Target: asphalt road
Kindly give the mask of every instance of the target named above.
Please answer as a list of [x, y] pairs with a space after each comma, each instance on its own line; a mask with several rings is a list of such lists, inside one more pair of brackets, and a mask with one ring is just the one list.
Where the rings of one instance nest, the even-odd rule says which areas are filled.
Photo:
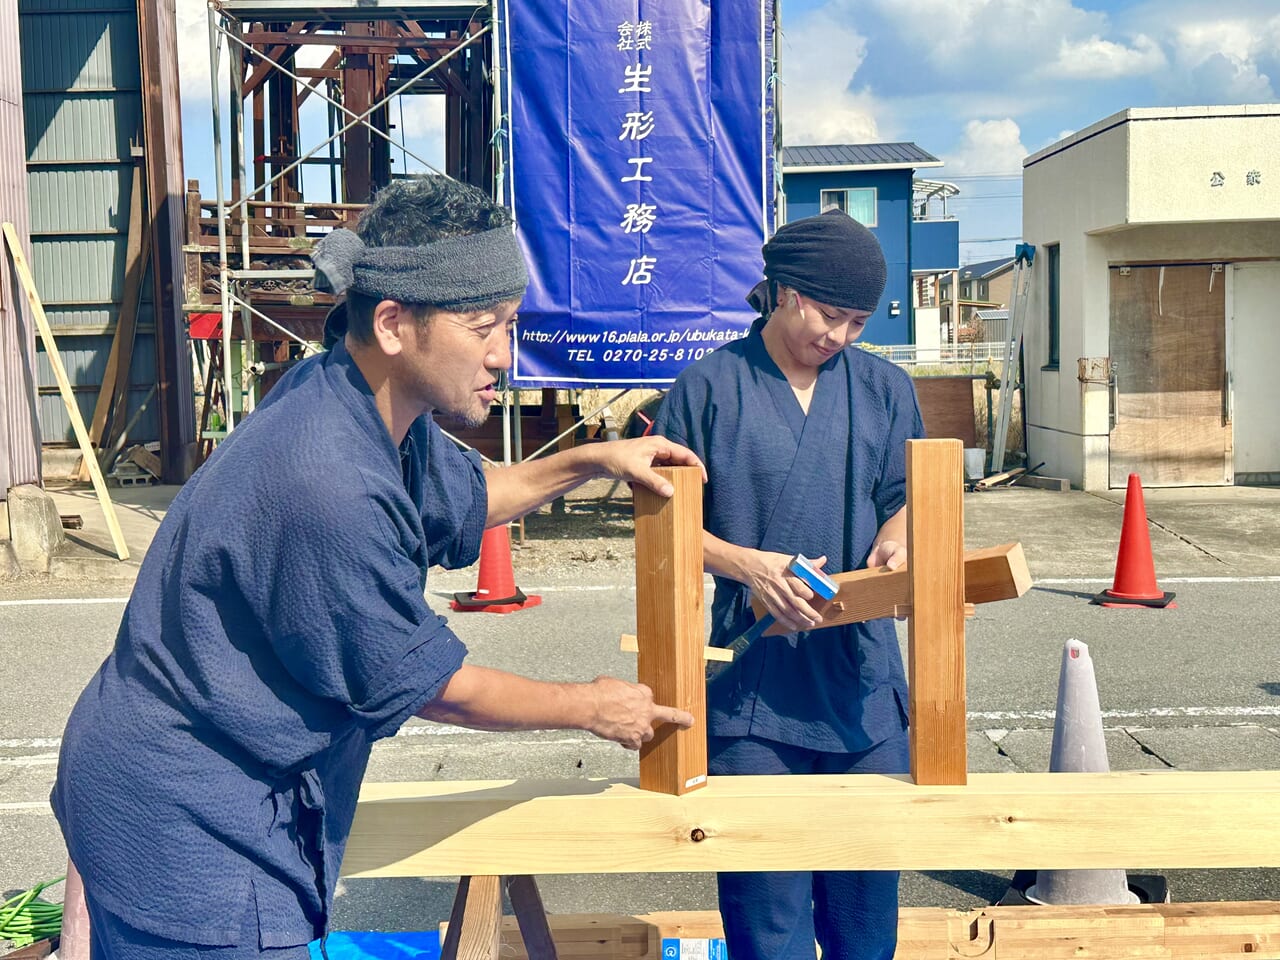
[[[1022, 600], [980, 607], [968, 630], [969, 766], [972, 771], [1047, 770], [1062, 644], [1071, 637], [1087, 643], [1094, 658], [1112, 768], [1280, 769], [1280, 496], [1246, 492], [1212, 506], [1181, 491], [1147, 497], [1161, 586], [1178, 592], [1177, 610], [1105, 610], [1085, 600], [1111, 580], [1119, 518], [1118, 503], [1102, 497], [1013, 492], [966, 499], [974, 545], [1022, 539], [1038, 585]], [[0, 633], [6, 652], [0, 670], [0, 894], [61, 874], [66, 854], [46, 802], [64, 720], [75, 698], [111, 646], [128, 583], [38, 580], [0, 584]], [[459, 615], [453, 622], [475, 661], [549, 679], [588, 679], [602, 672], [633, 678], [635, 657], [618, 651], [618, 636], [635, 629], [634, 590], [626, 565], [587, 565], [563, 572], [544, 571], [519, 585], [544, 596], [543, 606], [507, 616]], [[368, 777], [380, 780], [635, 776], [635, 756], [612, 745], [574, 734], [497, 734], [464, 732], [413, 721], [400, 735], [377, 745]], [[539, 881], [548, 909], [557, 912], [637, 912], [714, 907], [714, 882], [707, 875], [548, 876]], [[432, 880], [344, 881], [335, 907], [335, 929], [426, 929], [448, 915], [452, 878]], [[975, 871], [903, 875], [903, 904], [976, 907], [1003, 894], [1010, 874]], [[1267, 870], [1166, 871], [1174, 900], [1280, 899], [1280, 871]], [[474, 587], [474, 571], [432, 574], [431, 599]]]

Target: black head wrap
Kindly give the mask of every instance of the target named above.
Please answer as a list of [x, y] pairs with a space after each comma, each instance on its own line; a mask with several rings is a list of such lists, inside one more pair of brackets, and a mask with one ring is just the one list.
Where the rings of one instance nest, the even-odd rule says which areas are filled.
[[762, 314], [772, 311], [771, 283], [782, 284], [816, 301], [830, 306], [871, 312], [876, 309], [886, 283], [886, 265], [881, 247], [870, 230], [848, 215], [837, 210], [830, 210], [823, 214], [784, 224], [762, 248], [765, 281], [753, 288], [746, 299]]

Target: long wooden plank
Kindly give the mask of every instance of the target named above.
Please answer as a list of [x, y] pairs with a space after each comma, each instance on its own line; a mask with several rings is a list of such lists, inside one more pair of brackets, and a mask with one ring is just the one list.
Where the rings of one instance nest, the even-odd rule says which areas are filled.
[[702, 474], [698, 467], [662, 467], [657, 471], [674, 485], [674, 495], [667, 499], [638, 486], [634, 495], [637, 597], [637, 679], [652, 688], [656, 702], [687, 710], [695, 716], [695, 726], [685, 731], [668, 724], [658, 729], [653, 740], [643, 746], [640, 753], [640, 784], [643, 789], [678, 795], [704, 786], [708, 774], [705, 719], [704, 606], [702, 540]]
[[[130, 388], [130, 379], [141, 293], [145, 280], [152, 241], [152, 233], [149, 211], [144, 211], [140, 214], [142, 221], [138, 256], [128, 261], [121, 307], [117, 323], [117, 335], [112, 348], [118, 344], [117, 363], [109, 393], [109, 421], [106, 436], [100, 435], [100, 449], [107, 452], [103, 467], [111, 466], [105, 460], [110, 458], [111, 453], [122, 440], [128, 418], [128, 403]], [[104, 378], [104, 390], [109, 381]], [[132, 225], [130, 239], [132, 243]]]
[[[941, 957], [981, 957], [985, 960], [1078, 960], [1082, 957], [1158, 957], [1170, 960], [1226, 960], [1246, 956], [1260, 960], [1280, 960], [1280, 902], [1251, 901], [1119, 906], [1077, 906], [989, 907], [966, 911], [935, 907], [904, 908], [899, 911], [897, 960], [934, 960]], [[561, 957], [659, 960], [663, 938], [723, 939], [723, 924], [717, 911], [676, 911], [633, 915], [609, 914], [563, 914], [547, 918]], [[503, 960], [529, 960], [514, 917], [502, 918]]]
[[964, 631], [965, 573], [963, 559], [963, 449], [960, 440], [909, 440], [906, 445], [907, 529], [912, 612], [908, 619], [909, 654], [908, 673], [910, 729], [910, 770], [917, 784], [965, 784], [967, 764], [967, 742]]
[[367, 877], [460, 875], [479, 871], [506, 874], [603, 873], [758, 870], [941, 869], [1056, 869], [1280, 866], [1280, 772], [1141, 771], [1104, 774], [972, 774], [966, 787], [915, 785], [905, 776], [710, 777], [706, 788], [678, 797], [638, 789], [634, 782], [605, 780], [445, 782], [364, 785], [343, 867], [347, 875]]
[[2, 228], [15, 269], [36, 322], [46, 354], [53, 371], [82, 455], [89, 464], [91, 478], [119, 559], [123, 561], [129, 559], [129, 552], [100, 468], [95, 457], [81, 413], [76, 402], [51, 329], [18, 237], [12, 223], [4, 222]]
[[[836, 598], [817, 607], [824, 619], [823, 628], [838, 626], [892, 616], [899, 607], [910, 605], [910, 564], [895, 570], [885, 568], [867, 569], [834, 574], [832, 578], [840, 588]], [[1032, 581], [1021, 544], [1014, 543], [968, 551], [964, 555], [964, 601], [972, 605], [1019, 598], [1031, 588]], [[766, 612], [765, 606], [756, 599], [752, 600], [757, 619]], [[774, 626], [764, 635], [775, 635], [785, 632], [784, 626]]]
[[[136, 297], [131, 297], [134, 285], [140, 288], [142, 280], [143, 248], [143, 191], [141, 155], [135, 152], [134, 159], [126, 251], [124, 303], [118, 316], [105, 370], [89, 429], [90, 442], [98, 449], [110, 449], [110, 443], [104, 443], [104, 430], [115, 392], [118, 388], [117, 372], [120, 360], [122, 342], [127, 336], [131, 354], [135, 325], [137, 302]], [[90, 479], [89, 469], [83, 459], [78, 468], [78, 479], [83, 482]], [[134, 304], [126, 322], [126, 307], [132, 298]], [[127, 372], [124, 381], [127, 392], [128, 378]]]

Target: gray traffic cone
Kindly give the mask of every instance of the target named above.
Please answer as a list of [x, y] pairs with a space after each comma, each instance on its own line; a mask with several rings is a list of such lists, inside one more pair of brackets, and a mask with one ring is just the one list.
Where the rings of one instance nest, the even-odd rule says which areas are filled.
[[[1110, 772], [1094, 669], [1086, 644], [1073, 639], [1067, 641], [1063, 654], [1049, 772]], [[1054, 904], [1136, 904], [1140, 898], [1130, 890], [1125, 870], [1078, 870], [1041, 870], [1037, 872], [1036, 881], [1026, 892], [1027, 899], [1035, 903]]]

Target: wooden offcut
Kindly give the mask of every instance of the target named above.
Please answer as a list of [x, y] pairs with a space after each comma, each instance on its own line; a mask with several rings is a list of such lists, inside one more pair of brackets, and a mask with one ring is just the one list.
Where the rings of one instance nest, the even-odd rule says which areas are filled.
[[909, 624], [910, 771], [914, 780], [920, 785], [962, 784], [966, 783], [967, 745], [964, 639], [965, 568], [963, 563], [962, 444], [957, 440], [912, 440], [907, 442], [907, 531], [912, 609]]
[[991, 490], [1004, 484], [1010, 484], [1025, 475], [1027, 471], [1025, 467], [1021, 467], [988, 476], [974, 484], [976, 490], [983, 491]]
[[[708, 661], [731, 662], [734, 658], [733, 651], [726, 648], [707, 646], [702, 651], [703, 658]], [[620, 650], [623, 652], [638, 653], [638, 638], [633, 634], [622, 634], [620, 640]]]
[[[910, 606], [910, 564], [894, 570], [882, 567], [834, 574], [831, 578], [840, 587], [837, 595], [829, 602], [816, 602], [815, 607], [823, 618], [822, 629], [897, 615], [901, 608]], [[964, 599], [967, 604], [982, 604], [1020, 597], [1030, 589], [1032, 581], [1021, 543], [1001, 545], [964, 552]], [[758, 619], [768, 611], [756, 597], [751, 602]], [[787, 632], [785, 626], [777, 625], [766, 632], [766, 636]]]
[[688, 711], [695, 717], [694, 727], [685, 730], [669, 724], [657, 727], [654, 738], [640, 750], [640, 784], [643, 789], [678, 795], [703, 786], [708, 775], [705, 718], [703, 547], [702, 542], [702, 473], [699, 467], [659, 467], [657, 472], [674, 486], [674, 495], [668, 499], [637, 485], [634, 498], [636, 552], [638, 680], [652, 688], [655, 702]]
[[364, 785], [342, 867], [346, 875], [364, 877], [448, 876], [473, 873], [522, 874], [830, 870], [1083, 869], [1280, 866], [1280, 772], [1125, 771], [1106, 774], [972, 774], [966, 787], [914, 784], [904, 775], [710, 777], [705, 788], [680, 797], [639, 789], [634, 781], [580, 780], [385, 783]]
[[47, 358], [53, 371], [82, 455], [88, 464], [93, 485], [101, 506], [118, 557], [122, 562], [130, 557], [103, 475], [93, 451], [83, 419], [77, 404], [31, 272], [13, 224], [7, 222], [2, 225], [3, 236], [7, 243], [14, 267], [37, 325]]

